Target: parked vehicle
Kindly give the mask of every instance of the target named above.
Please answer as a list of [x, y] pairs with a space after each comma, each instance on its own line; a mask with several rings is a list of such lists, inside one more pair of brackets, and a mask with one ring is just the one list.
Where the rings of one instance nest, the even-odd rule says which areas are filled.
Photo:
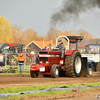
[[[81, 51], [80, 50], [82, 57], [86, 57], [88, 60], [88, 73], [91, 77], [93, 71], [94, 72], [100, 72], [100, 44], [88, 44], [87, 46], [83, 46], [79, 47], [79, 51], [80, 49]], [[85, 52], [84, 53], [84, 51], [85, 51]]]

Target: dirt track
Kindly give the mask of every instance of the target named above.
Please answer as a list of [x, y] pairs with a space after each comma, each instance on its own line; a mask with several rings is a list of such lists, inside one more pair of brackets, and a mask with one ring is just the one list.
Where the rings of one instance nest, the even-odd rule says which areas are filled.
[[[0, 75], [0, 89], [6, 88], [9, 87], [26, 86], [37, 85], [45, 85], [60, 84], [67, 84], [80, 83], [84, 84], [82, 83], [93, 82], [100, 82], [100, 76], [96, 77], [81, 77], [77, 78], [67, 77], [54, 78], [48, 77], [46, 78], [42, 76], [40, 76], [37, 78], [32, 78], [28, 75], [22, 75], [24, 76], [16, 75]], [[79, 91], [79, 90], [75, 92], [67, 93], [59, 95], [45, 96], [41, 97], [37, 96], [30, 95], [32, 96], [27, 97], [23, 97], [18, 100], [34, 100], [32, 99], [37, 100], [68, 100], [66, 99], [71, 100], [97, 100], [96, 97], [97, 94], [100, 94], [100, 89], [94, 89], [96, 90], [88, 91]]]
[[78, 78], [66, 77], [55, 78], [47, 77], [48, 78], [44, 77], [41, 76], [37, 78], [32, 78], [28, 75], [22, 75], [24, 76], [16, 75], [0, 75], [0, 88], [12, 87], [19, 86], [35, 85], [44, 85], [59, 84], [68, 84], [79, 83], [94, 82], [100, 82], [100, 76], [96, 77], [80, 77]]

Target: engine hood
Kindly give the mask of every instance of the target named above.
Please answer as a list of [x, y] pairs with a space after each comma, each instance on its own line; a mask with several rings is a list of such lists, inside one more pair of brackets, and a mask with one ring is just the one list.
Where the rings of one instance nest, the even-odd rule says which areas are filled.
[[47, 54], [56, 55], [60, 55], [62, 53], [60, 51], [56, 51], [50, 50], [52, 51], [46, 50], [43, 50], [39, 51], [39, 54]]

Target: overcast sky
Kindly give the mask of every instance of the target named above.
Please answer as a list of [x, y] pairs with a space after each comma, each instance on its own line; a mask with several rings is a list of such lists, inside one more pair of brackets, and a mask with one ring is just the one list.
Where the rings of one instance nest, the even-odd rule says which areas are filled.
[[[50, 27], [50, 25], [49, 24], [51, 15], [54, 13], [55, 9], [59, 9], [61, 5], [63, 0], [0, 0], [0, 16], [2, 16], [9, 20], [10, 24], [13, 25], [21, 26], [24, 29], [22, 30], [27, 30], [29, 28], [33, 29], [34, 31], [38, 33], [39, 36], [45, 36]], [[100, 9], [98, 8], [94, 8], [91, 10], [89, 10], [80, 14], [80, 16], [76, 22], [75, 21], [71, 21], [64, 23], [59, 23], [61, 24], [53, 27], [55, 28], [62, 31], [62, 32], [67, 30], [68, 31], [72, 29], [78, 30], [83, 29], [92, 34], [96, 37], [99, 37], [100, 39]]]

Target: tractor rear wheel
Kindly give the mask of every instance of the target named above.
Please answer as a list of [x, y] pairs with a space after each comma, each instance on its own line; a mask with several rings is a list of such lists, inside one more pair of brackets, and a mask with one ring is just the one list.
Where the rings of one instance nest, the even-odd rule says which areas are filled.
[[38, 76], [38, 75], [37, 71], [30, 71], [30, 74], [32, 78], [37, 78]]
[[100, 64], [99, 62], [96, 66], [96, 71], [100, 72]]
[[56, 78], [59, 77], [59, 69], [58, 65], [54, 64], [53, 66], [52, 64], [51, 71], [51, 76], [52, 78]]
[[77, 77], [79, 77], [81, 75], [82, 69], [82, 62], [81, 55], [78, 51], [74, 51], [72, 55], [67, 55], [65, 58], [65, 72], [66, 76]]

